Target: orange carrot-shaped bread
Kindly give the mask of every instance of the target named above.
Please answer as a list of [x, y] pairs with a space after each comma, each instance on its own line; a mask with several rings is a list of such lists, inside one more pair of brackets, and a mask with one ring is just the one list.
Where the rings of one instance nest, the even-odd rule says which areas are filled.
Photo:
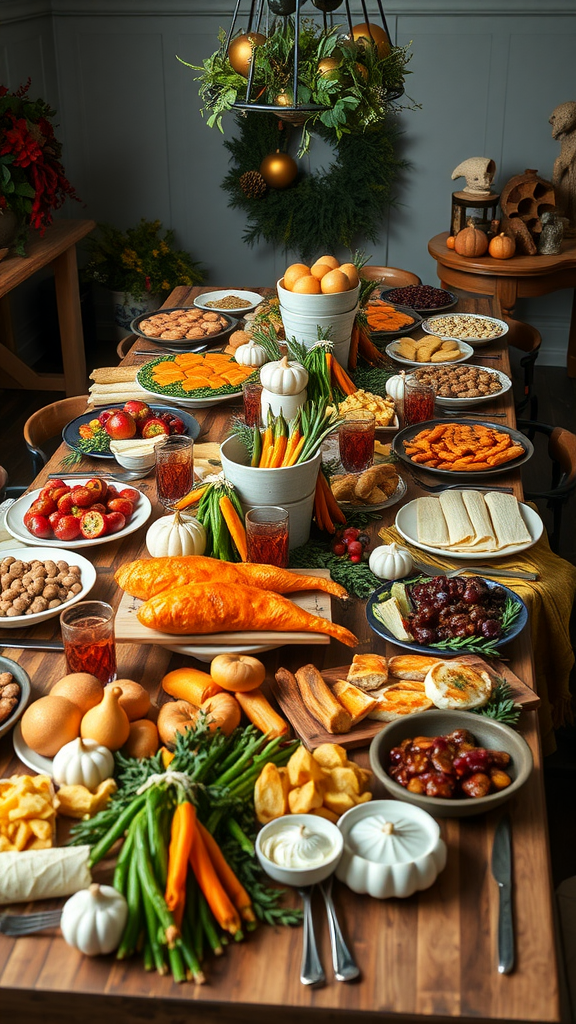
[[145, 626], [170, 634], [201, 634], [252, 630], [290, 632], [311, 632], [327, 634], [351, 647], [358, 645], [358, 639], [348, 630], [328, 620], [311, 614], [274, 592], [236, 584], [213, 582], [183, 586], [164, 591], [147, 601], [138, 611], [138, 619]]
[[191, 555], [187, 556], [140, 559], [122, 566], [115, 574], [116, 581], [121, 588], [132, 596], [146, 600], [167, 589], [185, 585], [206, 582], [240, 584], [274, 591], [278, 593], [289, 593], [306, 590], [320, 590], [338, 597], [346, 596], [346, 590], [331, 580], [321, 577], [302, 575], [272, 566], [254, 563], [231, 563], [208, 557]]

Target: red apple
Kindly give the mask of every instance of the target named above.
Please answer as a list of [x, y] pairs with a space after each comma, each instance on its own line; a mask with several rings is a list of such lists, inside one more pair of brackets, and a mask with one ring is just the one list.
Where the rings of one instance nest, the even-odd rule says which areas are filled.
[[161, 419], [154, 417], [155, 418], [148, 419], [142, 429], [142, 438], [149, 438], [154, 437], [160, 434], [169, 435], [170, 431], [168, 426]]
[[181, 418], [175, 417], [169, 422], [169, 430], [171, 435], [177, 434], [180, 435], [185, 433], [186, 429], [185, 425]]
[[133, 417], [128, 413], [121, 410], [114, 412], [105, 425], [105, 430], [114, 440], [129, 439], [136, 435], [136, 423]]
[[138, 400], [128, 400], [123, 407], [124, 412], [128, 413], [136, 422], [137, 428], [141, 428], [145, 421], [153, 415], [152, 411], [146, 403]]
[[108, 533], [116, 533], [123, 529], [126, 523], [126, 519], [122, 513], [118, 511], [113, 511], [106, 515], [105, 519]]
[[97, 418], [101, 426], [105, 427], [109, 419], [115, 414], [116, 410], [105, 409], [101, 412]]
[[95, 499], [92, 491], [85, 486], [82, 485], [74, 488], [71, 493], [74, 504], [83, 508], [87, 508], [94, 503]]
[[52, 528], [48, 519], [45, 515], [33, 514], [26, 524], [28, 531], [37, 538], [42, 539], [53, 538], [53, 533]]
[[63, 515], [54, 527], [54, 534], [59, 540], [66, 541], [72, 541], [77, 539], [81, 535], [80, 519], [72, 515]]

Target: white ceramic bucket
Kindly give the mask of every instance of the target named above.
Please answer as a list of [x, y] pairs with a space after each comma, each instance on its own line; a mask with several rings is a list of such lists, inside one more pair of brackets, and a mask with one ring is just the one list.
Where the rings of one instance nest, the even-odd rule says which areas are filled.
[[352, 331], [357, 311], [358, 305], [348, 312], [323, 316], [296, 314], [280, 305], [280, 310], [287, 339], [293, 338], [309, 350], [318, 342], [318, 327], [325, 331], [330, 330], [329, 337], [334, 347], [334, 356], [343, 367], [347, 369]]
[[293, 419], [296, 415], [299, 409], [305, 405], [307, 398], [307, 390], [303, 389], [300, 393], [293, 395], [278, 395], [263, 388], [261, 395], [261, 414], [262, 424], [266, 426], [268, 408], [270, 408], [274, 416], [282, 414], [287, 422]]
[[281, 307], [293, 312], [301, 314], [324, 315], [330, 315], [348, 312], [357, 306], [360, 292], [360, 285], [347, 291], [329, 294], [302, 294], [289, 291], [283, 287], [283, 277], [277, 283], [277, 291]]
[[237, 437], [233, 436], [222, 443], [220, 451], [224, 476], [236, 488], [244, 513], [252, 508], [269, 505], [284, 507], [289, 513], [289, 549], [303, 545], [309, 538], [317, 476], [321, 462], [321, 452], [306, 462], [290, 467], [282, 467], [274, 469], [260, 469], [247, 465], [248, 457], [245, 447]]

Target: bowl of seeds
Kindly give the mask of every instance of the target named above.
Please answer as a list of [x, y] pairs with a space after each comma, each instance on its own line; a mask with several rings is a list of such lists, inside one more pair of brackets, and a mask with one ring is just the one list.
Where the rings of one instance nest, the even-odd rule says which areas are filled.
[[455, 313], [430, 317], [421, 324], [422, 329], [427, 333], [450, 339], [461, 340], [475, 347], [486, 345], [495, 340], [503, 338], [508, 332], [508, 326], [505, 321], [479, 314]]

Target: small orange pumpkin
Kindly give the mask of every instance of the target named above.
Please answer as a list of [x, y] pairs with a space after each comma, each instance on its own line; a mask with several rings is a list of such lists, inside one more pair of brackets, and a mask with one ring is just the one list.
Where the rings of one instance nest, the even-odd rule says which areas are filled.
[[455, 248], [455, 236], [451, 235], [446, 239], [446, 245], [448, 249], [454, 250]]
[[502, 232], [491, 239], [489, 245], [489, 253], [493, 258], [500, 259], [508, 259], [515, 255], [516, 248], [516, 244], [514, 239]]
[[476, 227], [472, 221], [470, 221], [467, 227], [458, 232], [455, 238], [455, 251], [460, 255], [466, 257], [479, 257], [485, 254], [488, 249], [488, 237], [483, 231]]
[[241, 712], [239, 704], [232, 694], [222, 692], [216, 694], [204, 701], [200, 709], [207, 714], [211, 732], [219, 728], [225, 736], [229, 736], [240, 723], [241, 717]]

